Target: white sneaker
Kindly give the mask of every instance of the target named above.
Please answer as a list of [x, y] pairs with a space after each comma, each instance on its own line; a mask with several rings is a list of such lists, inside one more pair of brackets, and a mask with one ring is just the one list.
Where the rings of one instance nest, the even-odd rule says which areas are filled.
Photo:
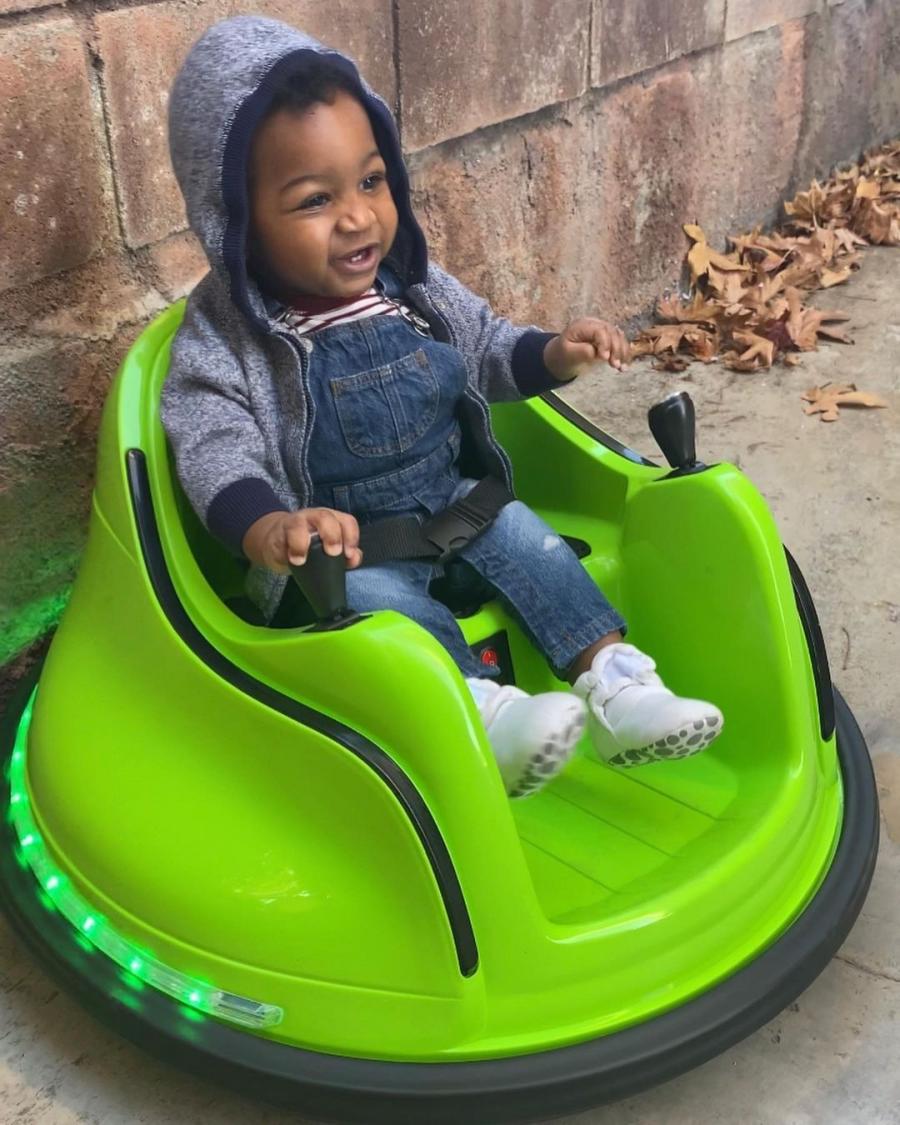
[[628, 767], [662, 760], [684, 758], [703, 750], [722, 730], [724, 721], [721, 711], [711, 703], [676, 696], [662, 683], [652, 659], [630, 644], [616, 643], [605, 647], [595, 656], [590, 669], [577, 678], [572, 690], [587, 702], [590, 717], [589, 732], [598, 755], [610, 765]]
[[483, 721], [509, 797], [523, 797], [538, 791], [561, 770], [571, 756], [585, 726], [586, 710], [583, 701], [570, 693], [552, 692], [531, 696], [515, 686], [501, 686], [491, 679], [466, 679]]

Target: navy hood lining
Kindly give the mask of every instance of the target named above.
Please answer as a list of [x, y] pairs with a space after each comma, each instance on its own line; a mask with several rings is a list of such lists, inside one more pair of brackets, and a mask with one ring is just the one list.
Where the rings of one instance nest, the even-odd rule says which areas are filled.
[[366, 93], [354, 64], [338, 52], [301, 48], [280, 58], [267, 72], [254, 90], [238, 108], [224, 147], [222, 170], [222, 194], [226, 217], [222, 249], [224, 267], [229, 275], [232, 300], [251, 321], [264, 330], [268, 330], [267, 322], [253, 309], [249, 298], [246, 244], [250, 215], [247, 174], [252, 139], [272, 102], [276, 89], [287, 76], [299, 70], [309, 56], [326, 58], [346, 74], [354, 87], [357, 97], [369, 116], [376, 142], [386, 162], [388, 183], [400, 218], [394, 246], [409, 233], [413, 232], [407, 267], [406, 284], [424, 283], [427, 272], [427, 252], [424, 238], [413, 215], [409, 197], [409, 188], [393, 117], [385, 104]]

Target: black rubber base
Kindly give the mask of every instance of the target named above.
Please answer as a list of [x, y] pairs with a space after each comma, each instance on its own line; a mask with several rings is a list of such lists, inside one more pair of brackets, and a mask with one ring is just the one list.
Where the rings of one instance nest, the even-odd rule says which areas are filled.
[[[100, 953], [82, 948], [69, 922], [39, 903], [35, 878], [16, 858], [13, 827], [4, 819], [0, 844], [0, 902], [26, 944], [54, 975], [93, 1012], [116, 1031], [168, 1061], [260, 1100], [291, 1105], [311, 1116], [363, 1125], [453, 1125], [499, 1125], [569, 1114], [624, 1097], [671, 1078], [717, 1055], [773, 1018], [811, 983], [840, 947], [860, 911], [871, 880], [878, 846], [878, 811], [875, 785], [865, 741], [845, 701], [835, 692], [838, 747], [845, 801], [842, 833], [832, 865], [815, 898], [787, 932], [754, 961], [705, 994], [675, 1010], [641, 1025], [578, 1045], [520, 1057], [447, 1064], [392, 1063], [320, 1054], [261, 1039], [210, 1019], [200, 1023], [187, 1020], [180, 1005], [152, 989], [128, 995], [141, 1005], [134, 1009], [115, 997], [127, 992], [117, 967]], [[17, 722], [31, 685], [24, 685], [0, 727], [0, 761], [7, 763]], [[3, 803], [9, 798], [4, 780]]]

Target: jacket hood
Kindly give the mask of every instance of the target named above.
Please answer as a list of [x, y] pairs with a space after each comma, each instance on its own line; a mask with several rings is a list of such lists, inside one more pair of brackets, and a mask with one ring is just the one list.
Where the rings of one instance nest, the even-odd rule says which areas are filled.
[[399, 216], [398, 233], [389, 257], [407, 286], [425, 281], [428, 253], [424, 235], [411, 210], [408, 178], [395, 121], [386, 103], [366, 84], [352, 59], [282, 22], [258, 16], [239, 16], [214, 24], [194, 44], [176, 78], [170, 95], [168, 121], [171, 160], [186, 204], [189, 225], [202, 244], [212, 270], [227, 287], [235, 304], [262, 329], [269, 323], [261, 289], [247, 272], [246, 245], [250, 213], [247, 186], [247, 168], [252, 137], [271, 101], [274, 90], [287, 75], [301, 68], [309, 54], [323, 54], [347, 73], [371, 121], [373, 132], [386, 164], [387, 176]]

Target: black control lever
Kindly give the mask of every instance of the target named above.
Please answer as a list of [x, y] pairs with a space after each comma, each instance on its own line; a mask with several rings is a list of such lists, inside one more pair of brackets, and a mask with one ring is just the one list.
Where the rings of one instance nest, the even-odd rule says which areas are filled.
[[343, 553], [333, 556], [326, 553], [318, 534], [313, 534], [305, 563], [299, 566], [291, 565], [292, 574], [317, 619], [319, 628], [326, 629], [349, 624], [360, 616], [347, 607], [346, 590], [346, 559]]
[[669, 463], [677, 473], [686, 473], [703, 469], [703, 465], [697, 461], [695, 443], [695, 411], [693, 402], [687, 392], [676, 392], [649, 409], [648, 416], [649, 426], [654, 437]]

